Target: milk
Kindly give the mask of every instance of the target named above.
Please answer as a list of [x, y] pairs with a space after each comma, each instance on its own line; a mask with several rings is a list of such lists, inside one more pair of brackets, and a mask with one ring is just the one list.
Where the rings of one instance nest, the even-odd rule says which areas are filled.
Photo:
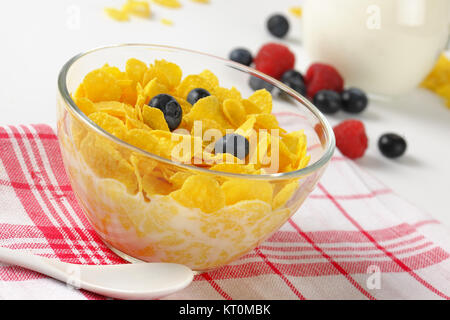
[[333, 65], [342, 73], [347, 85], [356, 86], [372, 93], [392, 96], [402, 94], [417, 86], [429, 72], [447, 43], [449, 30], [450, 12], [450, 0], [304, 0], [303, 39], [306, 50], [312, 62], [325, 62]]

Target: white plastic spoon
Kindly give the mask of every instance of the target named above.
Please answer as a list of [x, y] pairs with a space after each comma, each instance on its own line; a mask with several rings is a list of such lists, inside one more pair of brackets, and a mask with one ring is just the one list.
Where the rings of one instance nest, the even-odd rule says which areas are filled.
[[0, 247], [0, 261], [8, 264], [20, 266], [46, 275], [71, 285], [109, 297], [123, 299], [156, 299], [180, 290], [188, 286], [191, 282], [195, 273], [187, 267], [182, 265], [169, 263], [145, 263], [110, 265], [81, 265], [66, 263], [15, 250], [12, 250]]

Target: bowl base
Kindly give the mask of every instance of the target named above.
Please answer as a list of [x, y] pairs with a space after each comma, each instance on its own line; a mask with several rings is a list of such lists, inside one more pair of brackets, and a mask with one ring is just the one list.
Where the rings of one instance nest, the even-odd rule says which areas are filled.
[[115, 248], [102, 239], [102, 242], [112, 251], [121, 258], [131, 263], [147, 263], [146, 261], [135, 258], [127, 254], [126, 254], [119, 250]]
[[[112, 251], [121, 258], [131, 263], [152, 263], [150, 262], [149, 262], [135, 258], [127, 254], [126, 254], [119, 250], [115, 248], [102, 239], [102, 242]], [[191, 270], [195, 273], [193, 274], [201, 274], [208, 271], [201, 271]]]

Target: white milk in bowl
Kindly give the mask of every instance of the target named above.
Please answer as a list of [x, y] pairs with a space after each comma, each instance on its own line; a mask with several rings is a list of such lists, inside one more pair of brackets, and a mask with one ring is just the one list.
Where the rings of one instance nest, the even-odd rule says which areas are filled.
[[417, 86], [431, 69], [447, 43], [449, 30], [450, 12], [450, 0], [304, 0], [303, 41], [311, 62], [324, 62], [333, 65], [342, 73], [347, 85], [357, 86], [369, 92], [384, 95], [399, 95]]

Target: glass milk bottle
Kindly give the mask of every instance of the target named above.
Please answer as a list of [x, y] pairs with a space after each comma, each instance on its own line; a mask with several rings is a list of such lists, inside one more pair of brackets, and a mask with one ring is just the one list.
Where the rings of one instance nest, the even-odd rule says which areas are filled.
[[391, 96], [402, 94], [415, 87], [420, 83], [431, 69], [447, 43], [449, 30], [450, 12], [450, 0], [304, 0], [303, 39], [307, 53], [312, 62], [324, 62], [333, 65], [342, 73], [347, 85], [357, 86], [372, 93]]

